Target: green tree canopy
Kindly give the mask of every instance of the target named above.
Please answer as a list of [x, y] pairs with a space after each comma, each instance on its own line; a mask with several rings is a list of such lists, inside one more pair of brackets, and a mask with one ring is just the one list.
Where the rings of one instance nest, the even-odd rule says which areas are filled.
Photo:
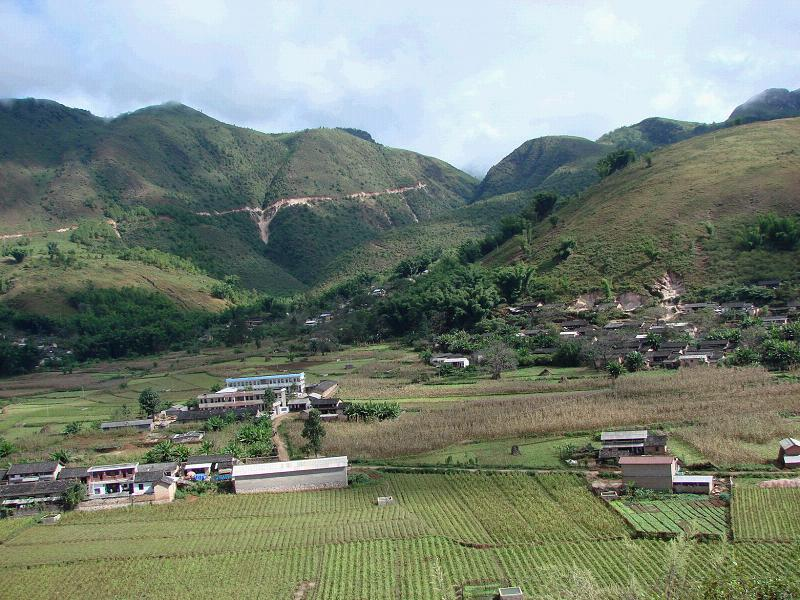
[[304, 449], [308, 453], [312, 453], [317, 457], [322, 449], [322, 442], [326, 432], [321, 417], [321, 413], [316, 409], [312, 409], [309, 413], [308, 419], [305, 422], [301, 435], [307, 442]]

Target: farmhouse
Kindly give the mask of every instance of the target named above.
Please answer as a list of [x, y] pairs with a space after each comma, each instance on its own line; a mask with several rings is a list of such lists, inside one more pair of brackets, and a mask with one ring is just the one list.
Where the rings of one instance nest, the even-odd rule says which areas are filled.
[[666, 445], [667, 441], [667, 436], [652, 433], [647, 430], [637, 430], [633, 431], [624, 431], [602, 432], [601, 437], [602, 448], [600, 449], [598, 457], [600, 461], [606, 461], [618, 459], [625, 456], [636, 456], [645, 454], [664, 455], [667, 449]]
[[102, 431], [106, 431], [126, 429], [133, 429], [145, 431], [152, 431], [154, 427], [153, 419], [144, 419], [142, 420], [134, 420], [118, 421], [104, 422], [100, 424], [100, 428]]
[[229, 479], [233, 468], [237, 461], [232, 455], [226, 454], [224, 455], [199, 455], [190, 457], [183, 466], [184, 475], [197, 481], [202, 481], [212, 476], [216, 479]]
[[249, 388], [256, 390], [262, 390], [267, 389], [278, 390], [282, 388], [290, 388], [294, 385], [299, 393], [305, 392], [305, 373], [296, 373], [294, 374], [260, 375], [248, 377], [234, 378], [228, 378], [225, 380], [226, 386], [242, 390]]
[[766, 326], [782, 326], [787, 325], [789, 321], [787, 316], [783, 315], [775, 315], [771, 316], [761, 317], [762, 323]]
[[623, 481], [642, 488], [667, 491], [671, 491], [673, 487], [673, 478], [677, 472], [677, 458], [670, 456], [624, 456], [619, 459], [619, 463], [622, 468]]
[[703, 365], [709, 364], [709, 357], [707, 353], [688, 353], [678, 357], [678, 362], [681, 367], [685, 367]]
[[38, 509], [41, 505], [54, 507], [60, 503], [62, 494], [72, 485], [72, 481], [62, 480], [39, 480], [25, 483], [11, 483], [0, 486], [0, 504], [3, 508], [20, 509], [33, 505]]
[[330, 398], [334, 396], [339, 388], [338, 382], [331, 380], [323, 380], [318, 383], [307, 386], [306, 391], [309, 395], [316, 394], [323, 398]]
[[759, 310], [752, 303], [744, 302], [728, 302], [721, 305], [722, 309], [726, 311], [754, 316], [758, 314]]
[[58, 480], [68, 480], [79, 481], [84, 484], [88, 483], [89, 476], [88, 471], [88, 467], [63, 467], [58, 475]]
[[237, 493], [280, 492], [348, 487], [347, 475], [348, 465], [347, 456], [337, 457], [269, 463], [262, 463], [239, 465], [233, 467], [234, 488]]
[[6, 477], [9, 483], [26, 483], [40, 481], [51, 481], [56, 480], [61, 469], [62, 465], [57, 461], [45, 461], [20, 464], [15, 464], [9, 467], [6, 473]]
[[137, 469], [137, 463], [120, 464], [93, 466], [88, 468], [88, 491], [90, 499], [126, 496], [132, 494], [135, 473]]
[[189, 431], [189, 432], [174, 434], [171, 438], [173, 442], [182, 444], [186, 444], [199, 443], [204, 437], [204, 433], [199, 431]]
[[371, 290], [370, 295], [374, 297], [385, 297], [386, 295], [386, 290], [382, 288], [375, 288]]
[[800, 440], [793, 438], [785, 438], [779, 442], [779, 448], [778, 461], [780, 465], [786, 468], [800, 468]]
[[435, 366], [446, 364], [459, 368], [466, 368], [471, 364], [467, 357], [460, 355], [447, 353], [434, 356], [430, 359], [430, 363]]

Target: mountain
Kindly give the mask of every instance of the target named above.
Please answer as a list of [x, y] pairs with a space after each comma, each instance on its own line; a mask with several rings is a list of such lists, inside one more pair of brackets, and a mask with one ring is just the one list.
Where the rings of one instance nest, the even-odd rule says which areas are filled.
[[[733, 282], [744, 283], [766, 278], [797, 279], [800, 251], [743, 250], [740, 244], [741, 230], [752, 225], [758, 216], [773, 212], [783, 216], [800, 215], [800, 118], [768, 121], [725, 128], [654, 150], [650, 167], [642, 160], [610, 176], [559, 211], [556, 227], [546, 220], [535, 228], [527, 253], [519, 236], [509, 241], [485, 258], [486, 265], [497, 266], [523, 260], [535, 266], [540, 274], [553, 276], [554, 281], [568, 281], [572, 293], [600, 289], [604, 278], [618, 291], [645, 292], [667, 273], [675, 274], [689, 288]], [[574, 250], [565, 258], [558, 252], [565, 239], [574, 241]]]
[[157, 249], [189, 260], [214, 277], [237, 274], [244, 286], [281, 294], [307, 289], [320, 281], [318, 275], [338, 254], [402, 225], [425, 221], [464, 204], [473, 197], [476, 179], [437, 159], [377, 144], [367, 132], [354, 129], [316, 129], [284, 134], [267, 134], [222, 123], [190, 107], [173, 103], [149, 107], [108, 120], [46, 100], [25, 99], [0, 102], [0, 235], [70, 228], [88, 220], [112, 219], [123, 244]]
[[647, 152], [654, 148], [678, 142], [694, 135], [697, 128], [703, 124], [657, 117], [651, 117], [633, 125], [618, 128], [598, 138], [597, 143], [610, 144], [622, 148], [630, 148], [639, 153]]
[[729, 121], [737, 120], [744, 121], [768, 120], [800, 116], [800, 89], [790, 91], [784, 88], [770, 88], [754, 96], [741, 105], [735, 108], [729, 117]]
[[579, 137], [565, 136], [548, 136], [528, 140], [490, 169], [478, 188], [475, 197], [480, 199], [502, 194], [524, 190], [552, 190], [564, 195], [579, 192], [598, 180], [594, 167], [597, 160], [612, 150], [608, 146]]

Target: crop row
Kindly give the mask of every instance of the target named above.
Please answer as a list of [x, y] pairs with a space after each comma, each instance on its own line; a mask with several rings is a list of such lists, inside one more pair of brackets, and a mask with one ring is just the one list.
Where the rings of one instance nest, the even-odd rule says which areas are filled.
[[777, 488], [739, 487], [733, 492], [731, 520], [735, 540], [796, 541], [800, 540], [800, 488]]

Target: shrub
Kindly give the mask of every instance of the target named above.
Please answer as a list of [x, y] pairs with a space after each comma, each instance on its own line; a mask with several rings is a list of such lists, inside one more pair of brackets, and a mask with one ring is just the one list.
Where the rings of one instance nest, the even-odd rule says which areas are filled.
[[596, 163], [596, 171], [601, 178], [604, 178], [619, 170], [623, 169], [636, 160], [636, 155], [634, 151], [630, 149], [620, 149], [610, 153]]

